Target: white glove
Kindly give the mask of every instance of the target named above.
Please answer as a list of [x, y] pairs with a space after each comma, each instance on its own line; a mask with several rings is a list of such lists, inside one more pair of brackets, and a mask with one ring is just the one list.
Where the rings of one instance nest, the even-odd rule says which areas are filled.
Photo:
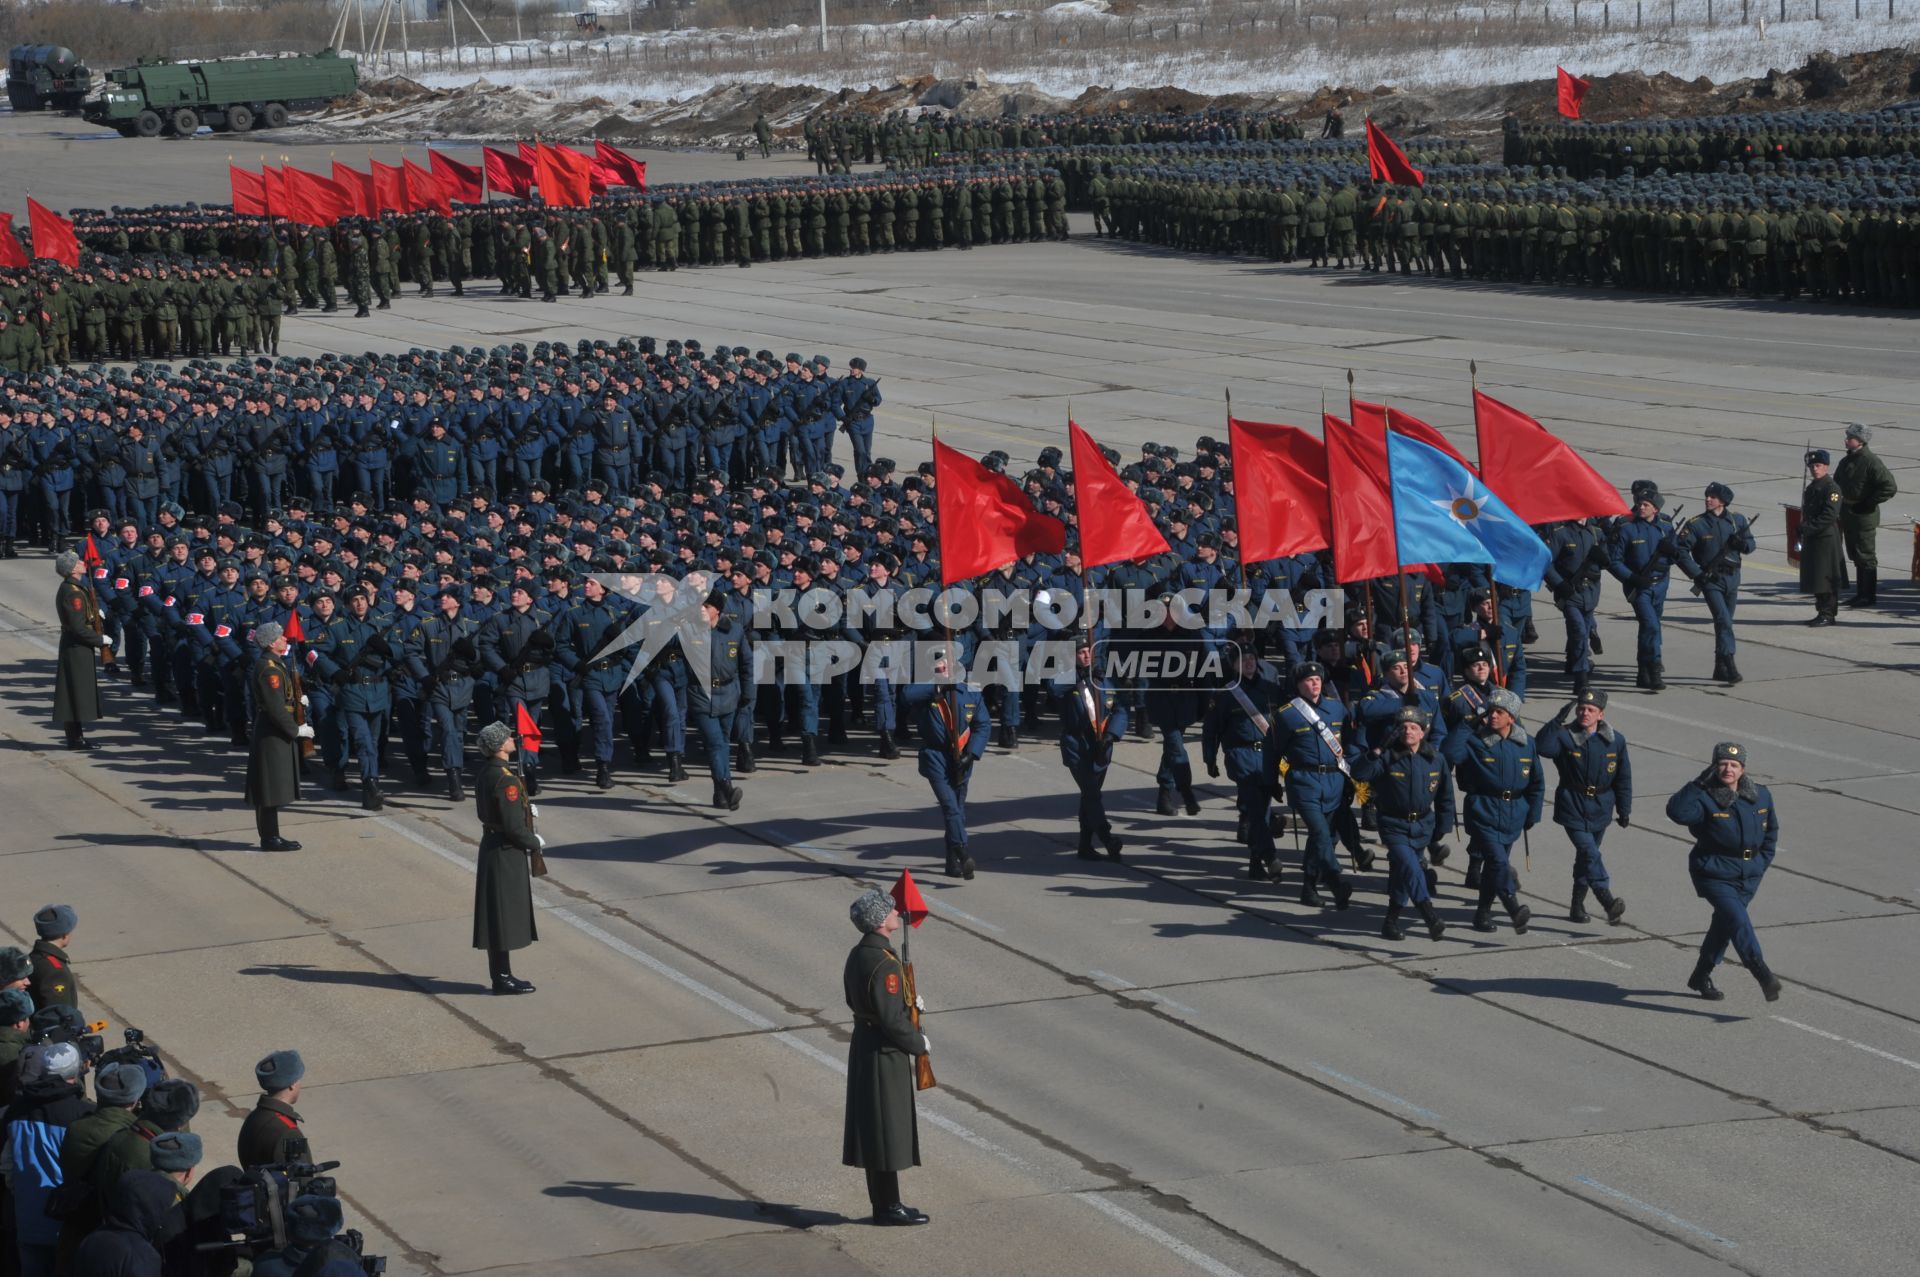
[[926, 1010], [923, 999], [916, 994], [914, 1001], [915, 1010], [924, 1014]]
[[113, 647], [114, 641], [111, 635], [101, 635], [101, 645], [103, 649], [109, 650]]
[[540, 810], [537, 803], [529, 803], [529, 810], [530, 816], [536, 819], [540, 817]]
[[543, 851], [547, 844], [543, 835], [534, 834], [539, 849]]
[[304, 708], [310, 707], [310, 701], [308, 695], [303, 693], [300, 697], [299, 700], [300, 705]]
[[302, 724], [297, 727], [296, 739], [312, 739], [316, 736], [313, 727], [307, 724]]
[[930, 1038], [923, 1034], [923, 1053], [930, 1053], [931, 1047]]

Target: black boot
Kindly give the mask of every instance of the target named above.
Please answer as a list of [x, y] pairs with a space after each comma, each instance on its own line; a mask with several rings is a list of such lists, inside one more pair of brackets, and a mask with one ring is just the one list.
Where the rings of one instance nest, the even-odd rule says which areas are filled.
[[1733, 656], [1729, 655], [1725, 661], [1723, 678], [1730, 685], [1736, 685], [1744, 680], [1738, 670]]
[[1376, 810], [1371, 802], [1362, 805], [1360, 824], [1361, 830], [1369, 832], [1376, 832], [1378, 827]]
[[1465, 876], [1464, 887], [1469, 890], [1477, 890], [1480, 886], [1482, 873], [1480, 864], [1476, 862], [1470, 862], [1468, 870]]
[[1751, 969], [1763, 992], [1766, 1001], [1770, 1003], [1778, 1000], [1782, 991], [1781, 981], [1764, 965], [1755, 965]]
[[610, 763], [605, 761], [598, 761], [596, 765], [595, 785], [602, 790], [608, 790], [613, 787], [613, 783]]
[[1604, 653], [1603, 643], [1598, 629], [1595, 625], [1589, 632], [1589, 649], [1592, 655], [1598, 656]]
[[1236, 843], [1246, 845], [1250, 843], [1250, 819], [1244, 816], [1237, 818], [1235, 838]]
[[1491, 905], [1486, 903], [1481, 903], [1476, 909], [1471, 924], [1473, 931], [1489, 933], [1494, 932], [1496, 928], [1491, 917]]
[[717, 808], [723, 808], [730, 811], [738, 810], [744, 797], [742, 787], [729, 783], [716, 783], [713, 794], [713, 805]]
[[811, 767], [819, 765], [821, 761], [818, 749], [816, 734], [805, 734], [802, 738], [802, 765]]
[[1711, 681], [1722, 682], [1726, 681], [1726, 671], [1727, 657], [1720, 655], [1716, 655], [1711, 676]]
[[1416, 907], [1428, 929], [1431, 940], [1438, 941], [1444, 937], [1446, 927], [1439, 917], [1430, 900], [1417, 903]]
[[1343, 911], [1348, 909], [1353, 888], [1343, 875], [1335, 878], [1331, 888], [1334, 898], [1334, 907], [1336, 911]]
[[1395, 941], [1404, 940], [1408, 932], [1401, 920], [1401, 906], [1390, 904], [1385, 915], [1380, 935], [1384, 939]]
[[1109, 825], [1102, 828], [1099, 833], [1099, 838], [1106, 851], [1108, 860], [1117, 861], [1121, 859], [1121, 854], [1124, 844]]
[[667, 778], [669, 783], [680, 783], [686, 781], [689, 775], [684, 766], [683, 754], [671, 751], [667, 756], [668, 760], [668, 767]]
[[946, 847], [944, 871], [947, 877], [960, 877], [962, 873], [963, 856], [959, 849], [950, 844]]
[[383, 810], [383, 800], [379, 784], [376, 779], [362, 779], [361, 786], [361, 805], [365, 810], [377, 812]]
[[1517, 897], [1510, 893], [1501, 897], [1501, 903], [1508, 913], [1517, 936], [1527, 933], [1531, 915], [1530, 907], [1517, 901]]
[[1093, 847], [1093, 836], [1090, 831], [1082, 830], [1077, 850], [1078, 858], [1091, 861], [1096, 861], [1102, 858]]
[[1861, 574], [1866, 600], [1866, 606], [1872, 607], [1877, 606], [1878, 571], [1877, 566], [1870, 569], [1862, 569]]
[[1652, 661], [1648, 665], [1649, 677], [1648, 686], [1650, 690], [1657, 692], [1665, 690], [1667, 686], [1664, 676], [1664, 667], [1661, 661]]
[[1175, 815], [1177, 810], [1174, 790], [1166, 787], [1161, 787], [1158, 791], [1156, 806], [1156, 813], [1161, 816], [1168, 817]]
[[1590, 689], [1590, 672], [1581, 671], [1574, 674], [1573, 695], [1576, 698], [1584, 697]]
[[349, 788], [347, 778], [344, 769], [330, 769], [329, 777], [331, 788], [337, 792], [346, 792]]
[[1687, 987], [1697, 993], [1703, 998], [1710, 1001], [1724, 1000], [1725, 994], [1716, 987], [1711, 978], [1712, 964], [1704, 960], [1698, 961], [1695, 968], [1687, 983]]
[[1322, 907], [1323, 902], [1314, 883], [1309, 880], [1304, 882], [1299, 896], [1299, 903], [1305, 906], [1317, 908]]
[[537, 797], [541, 789], [538, 773], [529, 767], [524, 774], [524, 783], [528, 797]]
[[1523, 643], [1528, 646], [1538, 645], [1539, 639], [1538, 633], [1533, 620], [1530, 616], [1524, 623], [1522, 639]]
[[1590, 918], [1584, 907], [1584, 902], [1588, 892], [1588, 887], [1581, 885], [1574, 885], [1572, 899], [1568, 916], [1568, 921], [1575, 923], [1587, 923]]
[[457, 803], [463, 801], [464, 793], [461, 779], [457, 772], [449, 770], [447, 774], [447, 794], [450, 801]]
[[1200, 803], [1192, 788], [1188, 786], [1182, 792], [1185, 813], [1189, 816], [1195, 816], [1199, 814], [1201, 809]]
[[1646, 689], [1650, 688], [1650, 664], [1645, 661], [1638, 661], [1635, 684], [1637, 688]]
[[887, 729], [883, 729], [878, 732], [879, 738], [878, 756], [884, 760], [898, 760], [901, 756], [901, 752], [894, 738], [892, 731]]
[[1613, 895], [1609, 889], [1595, 888], [1593, 893], [1596, 899], [1606, 912], [1607, 920], [1610, 925], [1617, 925], [1625, 913], [1626, 907], [1624, 900]]
[[751, 744], [743, 741], [738, 743], [736, 750], [737, 756], [735, 770], [743, 774], [753, 774], [758, 770]]

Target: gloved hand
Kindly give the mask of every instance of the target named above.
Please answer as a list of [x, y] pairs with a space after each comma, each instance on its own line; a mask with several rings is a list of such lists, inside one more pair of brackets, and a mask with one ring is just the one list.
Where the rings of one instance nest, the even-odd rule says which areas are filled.
[[920, 996], [916, 995], [914, 1002], [915, 1010], [923, 1014], [927, 1011], [924, 1004], [924, 1000]]
[[1213, 779], [1218, 779], [1220, 775], [1220, 771], [1216, 761], [1210, 761], [1206, 763], [1206, 769], [1209, 777]]
[[296, 735], [296, 739], [313, 739], [315, 736], [314, 728], [310, 725], [306, 724], [302, 724], [297, 728]]
[[1620, 813], [1616, 815], [1616, 822], [1619, 827], [1623, 829], [1629, 827], [1630, 821], [1629, 816], [1625, 813]]
[[112, 635], [101, 635], [101, 645], [103, 649], [110, 650], [114, 646], [114, 641]]
[[923, 1052], [930, 1053], [931, 1047], [930, 1038], [923, 1034]]
[[535, 839], [539, 850], [543, 851], [547, 843], [543, 835], [535, 834]]
[[299, 701], [300, 705], [304, 708], [310, 707], [310, 701], [308, 695], [304, 693], [300, 696]]
[[535, 819], [539, 818], [540, 810], [537, 803], [529, 803], [529, 813]]

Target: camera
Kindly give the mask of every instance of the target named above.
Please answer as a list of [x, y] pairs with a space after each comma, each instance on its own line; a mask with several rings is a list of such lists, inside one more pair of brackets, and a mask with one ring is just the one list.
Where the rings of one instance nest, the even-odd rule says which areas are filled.
[[156, 1050], [146, 1042], [144, 1033], [140, 1029], [131, 1027], [124, 1030], [124, 1045], [102, 1052], [93, 1066], [97, 1069], [107, 1063], [135, 1063], [145, 1071], [149, 1089], [168, 1078], [168, 1073]]
[[337, 1197], [337, 1185], [332, 1177], [324, 1173], [340, 1166], [339, 1162], [313, 1163], [288, 1163], [251, 1167], [220, 1186], [220, 1231], [227, 1235], [223, 1241], [202, 1243], [199, 1249], [240, 1251], [255, 1257], [287, 1246], [289, 1238], [286, 1216], [287, 1206], [303, 1195]]

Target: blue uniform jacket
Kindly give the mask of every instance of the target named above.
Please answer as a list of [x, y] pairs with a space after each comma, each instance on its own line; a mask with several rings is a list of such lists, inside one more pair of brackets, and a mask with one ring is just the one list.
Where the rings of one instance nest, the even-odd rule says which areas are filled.
[[[975, 762], [985, 754], [994, 726], [980, 691], [968, 685], [910, 684], [903, 692], [903, 702], [908, 712], [915, 714], [920, 743], [919, 770], [923, 776], [952, 776], [956, 753], [964, 762]], [[939, 708], [944, 701], [953, 714], [953, 726], [950, 731], [947, 714]]]
[[1104, 773], [1111, 762], [1112, 745], [1123, 738], [1128, 728], [1129, 716], [1116, 691], [1104, 680], [1082, 678], [1070, 687], [1060, 688], [1059, 696], [1062, 730], [1060, 745], [1062, 761], [1070, 770]]
[[1508, 843], [1540, 820], [1544, 806], [1544, 775], [1533, 740], [1516, 724], [1505, 739], [1489, 729], [1466, 727], [1449, 735], [1442, 749], [1465, 794], [1464, 822], [1469, 834], [1483, 833]]
[[1708, 789], [1714, 778], [1694, 779], [1668, 800], [1667, 815], [1674, 823], [1688, 827], [1695, 840], [1687, 865], [1697, 890], [1702, 881], [1726, 881], [1754, 891], [1775, 856], [1780, 825], [1769, 789], [1743, 777], [1737, 792]]
[[1544, 728], [1535, 740], [1539, 757], [1552, 760], [1559, 774], [1554, 796], [1554, 823], [1595, 833], [1605, 827], [1616, 811], [1630, 818], [1632, 807], [1631, 773], [1626, 737], [1604, 720], [1595, 733], [1580, 733], [1567, 724], [1555, 722]]
[[1418, 752], [1396, 747], [1362, 756], [1352, 765], [1355, 780], [1368, 783], [1382, 833], [1399, 834], [1416, 847], [1430, 844], [1454, 829], [1456, 815], [1453, 790], [1445, 757], [1426, 742]]

